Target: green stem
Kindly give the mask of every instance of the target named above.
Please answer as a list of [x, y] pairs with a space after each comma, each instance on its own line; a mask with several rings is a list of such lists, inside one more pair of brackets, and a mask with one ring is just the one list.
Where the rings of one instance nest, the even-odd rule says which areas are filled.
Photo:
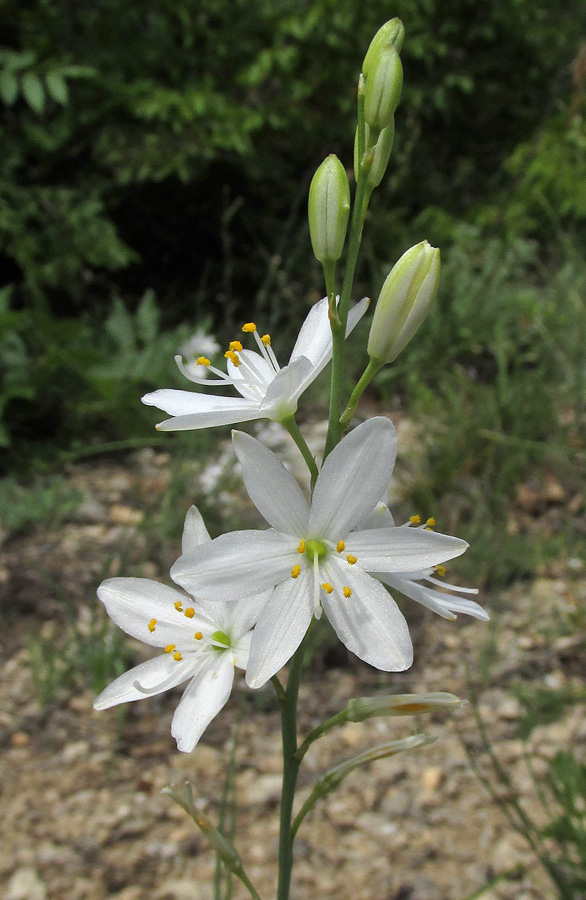
[[296, 753], [296, 757], [299, 763], [301, 763], [307, 751], [313, 742], [314, 742], [322, 735], [337, 725], [348, 721], [348, 714], [346, 708], [339, 713], [335, 715], [318, 726], [309, 734], [299, 747]]
[[379, 360], [375, 360], [371, 358], [366, 368], [353, 391], [344, 412], [340, 418], [340, 425], [346, 427], [350, 422], [357, 409], [359, 401], [363, 393], [366, 388], [383, 365]]
[[324, 451], [324, 460], [341, 438], [343, 429], [340, 424], [341, 402], [345, 365], [345, 341], [349, 307], [358, 255], [361, 241], [363, 225], [367, 207], [365, 202], [368, 174], [370, 167], [361, 162], [359, 170], [351, 222], [346, 265], [337, 318], [331, 317], [331, 323], [333, 346], [329, 420], [328, 431]]
[[289, 900], [290, 892], [291, 873], [293, 861], [293, 835], [291, 827], [292, 811], [298, 772], [300, 764], [296, 757], [297, 745], [297, 703], [300, 677], [304, 654], [304, 645], [303, 643], [292, 657], [284, 700], [281, 703], [282, 742], [283, 754], [283, 778], [281, 798], [279, 853], [279, 875], [277, 900]]
[[313, 488], [319, 472], [314, 458], [305, 440], [293, 415], [282, 420], [282, 424], [287, 430], [293, 439], [301, 453], [307, 465], [311, 475], [311, 484]]

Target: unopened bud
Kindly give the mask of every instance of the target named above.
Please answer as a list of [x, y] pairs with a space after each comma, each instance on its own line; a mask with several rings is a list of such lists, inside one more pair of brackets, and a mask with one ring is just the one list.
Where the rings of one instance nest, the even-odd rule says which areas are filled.
[[[367, 190], [373, 191], [379, 185], [387, 168], [394, 141], [394, 119], [390, 124], [380, 132], [377, 142], [374, 148], [373, 160], [368, 174], [367, 185]], [[358, 136], [356, 132], [354, 151], [354, 164], [356, 181], [358, 180], [359, 168], [361, 162], [358, 158]], [[365, 124], [365, 144], [368, 148], [370, 131], [369, 126]]]
[[403, 71], [401, 62], [398, 52], [391, 46], [383, 49], [374, 56], [368, 74], [364, 73], [365, 79], [364, 102], [364, 115], [365, 121], [372, 129], [383, 129], [390, 125], [399, 102], [403, 81]]
[[350, 209], [350, 193], [347, 175], [341, 161], [332, 153], [317, 169], [310, 186], [308, 208], [310, 234], [314, 255], [321, 262], [334, 262], [340, 258], [345, 240]]
[[369, 75], [375, 58], [386, 48], [391, 47], [400, 53], [404, 39], [405, 31], [403, 24], [399, 18], [394, 18], [385, 23], [377, 32], [370, 44], [363, 62], [362, 72], [366, 79]]
[[346, 706], [347, 721], [358, 722], [374, 717], [383, 716], [400, 716], [413, 715], [430, 712], [437, 709], [456, 709], [467, 703], [453, 694], [444, 692], [431, 692], [420, 694], [404, 694], [357, 698], [351, 699]]
[[376, 306], [370, 331], [367, 351], [371, 358], [381, 363], [391, 363], [412, 338], [424, 320], [435, 297], [438, 289], [440, 268], [440, 253], [438, 249], [431, 247], [427, 241], [423, 241], [406, 251], [390, 272], [382, 287]]

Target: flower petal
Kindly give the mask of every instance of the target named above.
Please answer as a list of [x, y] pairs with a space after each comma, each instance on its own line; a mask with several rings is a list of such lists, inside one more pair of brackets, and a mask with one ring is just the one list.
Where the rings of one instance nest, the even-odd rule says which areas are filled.
[[250, 687], [257, 688], [261, 686], [282, 668], [299, 646], [310, 624], [313, 614], [313, 575], [309, 567], [304, 567], [296, 579], [289, 578], [277, 587], [268, 601], [253, 633], [247, 670], [246, 680]]
[[162, 389], [142, 396], [143, 404], [156, 407], [170, 414], [173, 418], [158, 424], [157, 429], [162, 431], [187, 430], [235, 423], [259, 418], [259, 402], [240, 397], [227, 397], [180, 390]]
[[[158, 694], [175, 686], [186, 680], [193, 672], [195, 660], [191, 657], [180, 662], [175, 661], [171, 655], [165, 654], [149, 660], [131, 669], [112, 682], [96, 699], [93, 705], [95, 710], [103, 710], [122, 703], [144, 699], [146, 695], [145, 690], [150, 695]], [[145, 691], [140, 690], [135, 686], [137, 682]]]
[[297, 402], [300, 395], [319, 373], [314, 367], [310, 360], [305, 357], [298, 357], [285, 367], [276, 375], [266, 391], [266, 395], [260, 407], [262, 413], [272, 419], [280, 421], [284, 418], [294, 413], [297, 408]]
[[201, 514], [194, 504], [188, 509], [185, 520], [182, 537], [182, 553], [184, 554], [202, 544], [209, 542], [211, 538], [208, 531]]
[[372, 511], [388, 486], [394, 465], [397, 449], [397, 441], [394, 427], [390, 421], [383, 417], [374, 417], [361, 424], [346, 436], [327, 458], [318, 477], [314, 491], [310, 521], [310, 537], [328, 537], [333, 540], [345, 539], [351, 528]]
[[272, 530], [260, 531], [251, 530], [227, 533], [179, 558], [171, 569], [171, 576], [173, 580], [194, 595], [201, 596], [202, 600], [236, 600], [256, 594], [271, 588], [288, 575], [291, 568], [297, 561], [298, 555], [295, 548], [280, 534]]
[[210, 609], [217, 625], [217, 630], [223, 631], [231, 637], [233, 646], [246, 632], [252, 629], [258, 620], [267, 601], [271, 595], [273, 589], [232, 602], [226, 601], [207, 601], [205, 609]]
[[172, 720], [171, 733], [176, 740], [178, 750], [191, 753], [207, 726], [224, 706], [229, 698], [233, 686], [234, 670], [231, 652], [212, 653], [199, 669], [187, 687], [178, 705]]
[[[381, 584], [369, 575], [344, 561], [335, 559], [322, 566], [327, 579], [335, 589], [331, 594], [322, 593], [322, 604], [327, 617], [342, 642], [361, 659], [383, 671], [403, 671], [411, 666], [413, 659], [413, 649], [407, 624], [395, 601]], [[347, 599], [343, 593], [343, 586], [349, 587], [353, 593]]]
[[244, 482], [249, 495], [267, 522], [279, 532], [300, 537], [306, 535], [309, 516], [309, 506], [298, 484], [274, 453], [249, 434], [233, 430], [232, 437], [235, 451], [242, 466]]
[[[103, 602], [111, 619], [128, 634], [152, 646], [163, 647], [171, 643], [191, 641], [198, 626], [207, 628], [211, 622], [204, 612], [199, 610], [193, 618], [186, 618], [183, 611], [178, 611], [174, 604], [179, 600], [184, 607], [189, 607], [193, 602], [181, 592], [152, 580], [140, 578], [120, 577], [108, 579], [101, 584], [97, 591], [99, 599]], [[154, 631], [149, 631], [148, 624], [154, 620]]]
[[[331, 357], [332, 353], [332, 339], [329, 318], [329, 305], [328, 300], [326, 296], [312, 306], [301, 328], [290, 358], [290, 363], [302, 356], [310, 360], [313, 368], [312, 380], [321, 372]], [[350, 333], [367, 310], [369, 303], [369, 298], [364, 298], [349, 310], [346, 336]]]
[[490, 617], [478, 603], [456, 595], [438, 591], [421, 584], [414, 580], [388, 573], [383, 573], [376, 576], [378, 580], [399, 591], [407, 597], [417, 602], [444, 618], [452, 620], [456, 618], [455, 613], [462, 613], [487, 622]]
[[352, 532], [346, 539], [346, 550], [357, 557], [359, 566], [369, 572], [408, 572], [415, 571], [439, 564], [464, 553], [469, 544], [459, 538], [419, 528], [403, 527], [391, 527]]

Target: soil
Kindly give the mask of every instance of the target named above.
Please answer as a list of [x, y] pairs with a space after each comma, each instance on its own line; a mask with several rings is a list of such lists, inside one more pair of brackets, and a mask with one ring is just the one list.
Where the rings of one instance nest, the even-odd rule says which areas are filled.
[[[32, 532], [6, 539], [0, 573], [4, 627], [0, 703], [0, 766], [3, 840], [0, 855], [0, 893], [9, 900], [213, 900], [214, 856], [190, 819], [160, 791], [171, 782], [191, 781], [199, 806], [216, 822], [228, 759], [235, 742], [237, 803], [236, 844], [247, 872], [263, 898], [275, 897], [280, 777], [279, 714], [270, 688], [250, 693], [241, 682], [192, 755], [178, 753], [169, 732], [177, 692], [100, 713], [91, 709], [95, 692], [80, 678], [60, 687], [48, 702], [41, 705], [32, 672], [44, 670], [32, 647], [55, 645], [65, 657], [73, 648], [83, 669], [83, 640], [101, 620], [94, 589], [103, 577], [116, 573], [163, 579], [174, 552], [154, 545], [145, 521], [153, 501], [163, 496], [171, 481], [170, 456], [143, 450], [123, 462], [101, 461], [69, 466], [67, 480], [84, 498], [67, 521], [36, 526]], [[374, 763], [351, 774], [336, 792], [320, 801], [301, 828], [295, 848], [293, 899], [384, 900], [541, 900], [558, 896], [527, 842], [512, 827], [473, 769], [475, 762], [500, 799], [516, 794], [527, 813], [542, 825], [546, 818], [535, 785], [558, 750], [571, 750], [583, 760], [586, 741], [584, 686], [585, 641], [575, 626], [586, 601], [586, 570], [578, 559], [563, 571], [544, 572], [535, 580], [480, 599], [492, 616], [489, 625], [460, 617], [456, 623], [445, 621], [412, 603], [404, 607], [413, 628], [416, 664], [406, 673], [389, 677], [364, 665], [332, 643], [314, 653], [300, 691], [299, 737], [355, 696], [443, 690], [473, 699], [511, 784], [500, 786], [483, 748], [473, 703], [454, 712], [423, 717], [375, 719], [338, 728], [312, 746], [302, 767], [297, 806], [307, 797], [317, 776], [333, 764], [374, 746], [421, 730], [437, 739], [433, 745]], [[572, 699], [522, 741], [518, 731], [526, 711], [516, 691], [520, 683], [528, 694], [545, 688]], [[247, 503], [233, 488], [219, 489], [232, 464], [229, 447], [224, 447], [210, 467], [193, 466], [192, 483], [217, 491], [219, 507]], [[148, 658], [148, 648], [129, 640], [133, 662]], [[234, 900], [249, 896], [240, 883], [234, 883]], [[281, 437], [270, 428], [264, 436], [277, 442]]]

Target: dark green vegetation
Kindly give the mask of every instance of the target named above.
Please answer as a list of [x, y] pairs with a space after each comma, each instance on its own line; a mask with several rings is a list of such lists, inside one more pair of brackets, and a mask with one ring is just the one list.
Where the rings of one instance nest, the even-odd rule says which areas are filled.
[[523, 527], [507, 535], [508, 508], [519, 484], [554, 473], [571, 496], [584, 477], [584, 389], [586, 165], [584, 3], [518, 0], [495, 4], [467, 0], [401, 0], [358, 4], [351, 0], [256, 0], [149, 0], [143, 3], [2, 0], [3, 35], [0, 56], [0, 276], [0, 459], [17, 474], [57, 469], [63, 461], [103, 450], [167, 441], [152, 432], [158, 414], [140, 405], [140, 394], [155, 387], [181, 385], [172, 355], [201, 323], [225, 342], [242, 320], [256, 316], [274, 335], [277, 350], [286, 353], [308, 305], [323, 292], [319, 267], [311, 258], [305, 215], [308, 184], [317, 164], [332, 151], [351, 167], [356, 78], [367, 43], [383, 20], [398, 14], [405, 22], [405, 84], [389, 173], [373, 203], [365, 234], [359, 286], [375, 296], [390, 266], [409, 245], [424, 238], [443, 249], [444, 276], [438, 305], [412, 346], [378, 382], [384, 407], [405, 410], [425, 431], [422, 471], [410, 500], [424, 511], [439, 512], [438, 525], [462, 531], [479, 549], [469, 555], [475, 572], [502, 583], [533, 571], [548, 554], [573, 553], [563, 525], [537, 535]]

